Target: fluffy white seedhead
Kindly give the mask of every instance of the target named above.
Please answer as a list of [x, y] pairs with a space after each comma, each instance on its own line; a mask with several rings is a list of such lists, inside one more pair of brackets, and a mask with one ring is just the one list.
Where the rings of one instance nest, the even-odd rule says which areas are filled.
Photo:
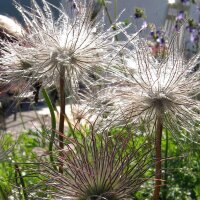
[[[38, 79], [42, 81], [44, 85], [51, 84], [49, 85], [56, 84], [59, 74], [61, 66], [65, 66], [65, 76], [68, 89], [73, 91], [78, 86], [78, 82], [82, 81], [86, 86], [91, 83], [91, 74], [97, 74], [106, 68], [112, 56], [112, 52], [117, 50], [113, 43], [113, 37], [120, 31], [112, 31], [111, 28], [105, 31], [103, 29], [102, 21], [96, 23], [97, 19], [91, 19], [92, 11], [92, 0], [89, 4], [83, 3], [77, 3], [73, 16], [50, 4], [46, 0], [42, 0], [43, 8], [40, 7], [35, 0], [32, 0], [32, 8], [28, 9], [23, 8], [21, 5], [14, 1], [17, 8], [24, 20], [26, 29], [26, 34], [16, 42], [11, 43], [1, 40], [0, 42], [4, 45], [3, 56], [0, 60], [1, 65], [6, 69], [2, 78], [8, 80], [27, 78], [31, 84]], [[58, 16], [56, 20], [54, 16], [53, 10]]]
[[0, 15], [0, 30], [1, 34], [6, 34], [10, 35], [14, 37], [22, 37], [22, 36], [24, 32], [24, 31], [22, 27], [15, 19], [2, 15]]
[[100, 101], [106, 101], [115, 116], [117, 122], [121, 123], [125, 121], [128, 121], [132, 123], [144, 122], [146, 124], [154, 124], [156, 117], [161, 117], [165, 127], [171, 129], [173, 132], [182, 128], [186, 130], [190, 130], [194, 129], [194, 123], [199, 120], [199, 110], [200, 104], [197, 97], [200, 89], [199, 70], [195, 71], [193, 69], [198, 63], [200, 54], [198, 54], [186, 61], [182, 50], [178, 48], [177, 43], [179, 37], [178, 33], [169, 43], [167, 49], [163, 58], [156, 58], [152, 56], [151, 50], [144, 39], [140, 39], [131, 50], [127, 50], [128, 57], [125, 60], [125, 76], [119, 80], [119, 84], [110, 87], [104, 91], [104, 95], [100, 95]]

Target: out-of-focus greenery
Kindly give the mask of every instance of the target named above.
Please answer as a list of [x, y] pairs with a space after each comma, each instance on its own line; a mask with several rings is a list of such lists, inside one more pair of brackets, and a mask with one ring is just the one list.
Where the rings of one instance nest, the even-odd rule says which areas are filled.
[[[200, 200], [200, 148], [198, 144], [194, 144], [187, 142], [182, 139], [182, 141], [176, 141], [168, 131], [169, 136], [168, 141], [168, 146], [167, 150], [168, 154], [167, 159], [165, 159], [166, 145], [167, 140], [165, 134], [162, 142], [163, 162], [163, 185], [161, 189], [161, 200]], [[133, 199], [138, 200], [147, 200], [151, 199], [152, 190], [153, 182], [149, 181], [150, 182], [145, 183], [140, 191], [135, 194]]]
[[[9, 134], [6, 134], [5, 137], [6, 138], [8, 147], [7, 148], [11, 145], [15, 144], [13, 151], [9, 155], [6, 161], [0, 163], [0, 199], [3, 200], [7, 200], [9, 196], [13, 196], [15, 200], [16, 199], [21, 199], [23, 200], [24, 198], [22, 194], [23, 192], [21, 186], [19, 175], [16, 168], [19, 167], [20, 171], [21, 174], [25, 183], [25, 186], [33, 185], [37, 183], [38, 178], [34, 176], [34, 174], [31, 176], [27, 175], [28, 170], [26, 169], [29, 169], [29, 165], [31, 165], [31, 162], [37, 162], [36, 158], [36, 154], [34, 150], [35, 148], [40, 146], [41, 143], [42, 145], [42, 140], [38, 140], [37, 132], [28, 131], [28, 132], [21, 133], [16, 142], [13, 137]], [[17, 197], [16, 193], [18, 193]]]
[[[168, 144], [168, 159], [163, 159], [163, 172], [164, 176], [162, 180], [167, 179], [166, 181], [163, 181], [163, 185], [161, 191], [162, 200], [169, 200], [173, 199], [180, 200], [200, 200], [200, 150], [199, 145], [195, 145], [182, 141], [179, 145], [169, 133]], [[36, 148], [43, 148], [44, 152], [48, 149], [48, 145], [44, 137], [41, 133], [40, 138], [37, 132], [29, 131], [20, 135], [15, 146], [13, 153], [10, 153], [7, 161], [0, 164], [0, 175], [1, 179], [0, 184], [0, 199], [4, 200], [8, 199], [9, 196], [13, 196], [17, 199], [24, 199], [23, 192], [19, 178], [16, 180], [16, 168], [15, 163], [19, 163], [19, 167], [26, 187], [38, 185], [38, 174], [34, 175], [28, 174], [29, 164], [22, 164], [27, 163], [37, 162], [37, 159], [36, 159], [38, 151], [35, 151]], [[133, 199], [138, 200], [147, 200], [151, 199], [152, 191], [153, 187], [153, 176], [151, 180], [145, 183], [142, 187], [140, 191], [133, 195]], [[132, 141], [135, 144], [142, 144], [145, 140], [143, 136], [138, 136]], [[163, 157], [165, 157], [166, 147], [166, 139], [164, 134], [162, 147]], [[14, 140], [11, 135], [7, 134], [6, 137], [8, 144], [13, 144]], [[153, 166], [147, 173], [147, 177], [151, 176], [153, 173]], [[114, 129], [110, 134], [115, 134], [119, 129]], [[19, 189], [15, 186], [18, 185]], [[40, 194], [42, 197], [42, 192]]]

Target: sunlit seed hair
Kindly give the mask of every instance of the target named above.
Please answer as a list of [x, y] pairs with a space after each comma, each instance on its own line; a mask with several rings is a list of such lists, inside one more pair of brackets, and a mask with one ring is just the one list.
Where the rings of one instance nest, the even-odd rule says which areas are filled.
[[[77, 3], [77, 8], [73, 15], [71, 15], [52, 5], [45, 0], [42, 0], [43, 8], [40, 7], [35, 0], [32, 0], [32, 6], [29, 10], [24, 8], [14, 0], [15, 5], [22, 16], [25, 23], [26, 31], [22, 38], [12, 44], [6, 41], [0, 40], [0, 42], [4, 45], [3, 52], [3, 56], [0, 60], [1, 65], [6, 69], [4, 74], [0, 77], [8, 81], [25, 78], [29, 80], [31, 84], [39, 79], [43, 82], [43, 85], [56, 84], [61, 65], [65, 67], [65, 72], [66, 84], [69, 90], [75, 90], [77, 87], [80, 80], [86, 85], [90, 84], [90, 73], [97, 74], [107, 67], [112, 55], [112, 51], [116, 51], [117, 48], [113, 46], [113, 37], [120, 31], [112, 31], [112, 27], [106, 30], [103, 30], [104, 25], [103, 20], [91, 19], [92, 10], [89, 4], [92, 4], [92, 0], [86, 3]], [[54, 15], [54, 11], [58, 15], [57, 19]]]
[[63, 173], [59, 173], [52, 165], [52, 163], [41, 161], [41, 174], [45, 177], [43, 181], [50, 189], [46, 190], [48, 195], [52, 195], [53, 199], [88, 200], [126, 200], [131, 199], [131, 195], [138, 190], [143, 183], [148, 180], [144, 175], [151, 165], [151, 150], [148, 144], [144, 143], [143, 145], [133, 146], [132, 139], [132, 134], [131, 136], [121, 130], [114, 136], [109, 136], [109, 133], [105, 131], [98, 134], [94, 130], [91, 124], [91, 129], [83, 130], [75, 130], [77, 136], [79, 135], [80, 139], [72, 138], [65, 138], [65, 146], [64, 150], [60, 150], [56, 141], [55, 144], [55, 149], [53, 152], [56, 164], [62, 163], [63, 169]]
[[22, 36], [24, 32], [24, 31], [21, 25], [13, 18], [8, 17], [3, 15], [0, 15], [0, 37], [7, 38], [8, 38], [8, 39], [13, 37], [14, 38], [22, 37]]
[[165, 127], [174, 132], [181, 129], [188, 131], [193, 131], [195, 122], [199, 120], [199, 112], [200, 104], [197, 97], [199, 92], [200, 87], [199, 70], [194, 72], [194, 68], [199, 62], [199, 53], [188, 60], [184, 57], [184, 49], [178, 48], [179, 34], [178, 32], [172, 39], [168, 41], [166, 52], [164, 57], [158, 59], [153, 56], [146, 40], [141, 38], [134, 45], [130, 44], [132, 48], [127, 50], [127, 56], [125, 59], [125, 76], [119, 79], [119, 84], [113, 86], [109, 86], [107, 90], [104, 90], [103, 95], [99, 96], [100, 101], [106, 101], [110, 106], [109, 110], [113, 110], [117, 123], [122, 123], [127, 120], [132, 123], [144, 122], [146, 124], [153, 125], [157, 116], [161, 117]]

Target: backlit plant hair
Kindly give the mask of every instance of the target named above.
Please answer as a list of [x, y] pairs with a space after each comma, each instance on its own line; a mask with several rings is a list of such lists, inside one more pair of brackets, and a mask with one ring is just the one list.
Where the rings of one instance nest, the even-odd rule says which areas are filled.
[[[97, 75], [108, 67], [108, 62], [110, 66], [113, 53], [118, 49], [114, 42], [113, 37], [121, 31], [120, 29], [113, 31], [112, 28], [104, 30], [103, 20], [98, 21], [97, 17], [93, 19], [91, 18], [92, 12], [93, 1], [79, 1], [74, 9], [73, 13], [69, 13], [65, 12], [44, 0], [42, 0], [43, 8], [34, 0], [31, 1], [32, 7], [26, 9], [14, 0], [15, 6], [22, 15], [26, 29], [26, 33], [16, 41], [12, 43], [0, 39], [0, 41], [3, 45], [2, 53], [3, 55], [0, 59], [1, 67], [2, 65], [1, 79], [8, 83], [20, 79], [27, 79], [31, 86], [40, 81], [43, 87], [50, 85], [55, 85], [59, 88], [60, 104], [61, 109], [60, 113], [59, 132], [64, 133], [65, 99], [67, 92], [69, 97], [75, 97], [79, 88], [79, 82], [81, 81], [87, 89], [92, 83], [91, 73]], [[59, 16], [55, 20], [55, 13]]]
[[84, 129], [74, 130], [77, 138], [71, 138], [64, 136], [64, 149], [60, 149], [57, 141], [55, 141], [54, 160], [58, 160], [58, 165], [62, 162], [63, 170], [63, 174], [59, 173], [52, 165], [52, 163], [41, 161], [41, 174], [45, 177], [43, 183], [49, 187], [46, 193], [52, 195], [52, 199], [89, 200], [126, 200], [131, 199], [133, 193], [136, 193], [142, 184], [148, 180], [144, 175], [152, 164], [151, 154], [152, 150], [146, 141], [142, 145], [136, 142], [137, 138], [134, 140], [131, 134], [128, 134], [126, 130], [119, 130], [113, 135], [106, 130], [96, 131], [96, 130], [91, 123], [90, 129]]
[[[154, 200], [158, 200], [161, 184], [161, 142], [163, 129], [165, 128], [171, 131], [175, 138], [177, 138], [181, 135], [195, 142], [197, 138], [195, 123], [200, 121], [199, 112], [200, 103], [197, 97], [199, 93], [200, 85], [199, 74], [199, 70], [193, 71], [195, 67], [199, 62], [199, 53], [188, 60], [185, 58], [184, 51], [179, 45], [180, 39], [179, 37], [181, 33], [176, 33], [172, 39], [168, 41], [166, 50], [164, 57], [155, 58], [146, 40], [141, 38], [135, 42], [130, 44], [131, 49], [127, 49], [127, 55], [124, 61], [124, 72], [125, 76], [119, 78], [118, 84], [112, 85], [100, 92], [99, 98], [100, 102], [106, 102], [109, 107], [110, 112], [114, 114], [117, 124], [123, 124], [125, 121], [135, 125], [135, 128], [142, 123], [150, 132], [155, 133], [156, 165], [156, 176], [154, 196]], [[178, 137], [177, 133], [181, 133]]]
[[[112, 27], [104, 31], [103, 19], [97, 20], [99, 18], [91, 19], [93, 1], [92, 0], [87, 3], [78, 3], [72, 14], [68, 15], [68, 13], [64, 12], [60, 9], [50, 4], [46, 0], [42, 0], [43, 5], [43, 9], [39, 6], [35, 0], [32, 0], [32, 8], [27, 9], [23, 8], [20, 4], [14, 1], [15, 5], [22, 16], [25, 23], [26, 31], [21, 39], [20, 37], [17, 42], [9, 43], [8, 41], [0, 40], [4, 47], [2, 50], [3, 56], [0, 60], [2, 67], [6, 69], [4, 79], [11, 81], [17, 79], [28, 78], [31, 85], [37, 80], [41, 80], [44, 86], [46, 84], [57, 84], [61, 74], [65, 79], [66, 87], [72, 94], [78, 86], [78, 82], [80, 81], [84, 82], [86, 86], [91, 83], [91, 74], [95, 74], [107, 68], [108, 64], [110, 62], [113, 52], [117, 51], [112, 38], [121, 31], [112, 31]], [[57, 19], [55, 19], [54, 13], [58, 15]]]
[[25, 32], [23, 28], [14, 18], [8, 17], [4, 15], [0, 15], [0, 37], [4, 39], [7, 39], [16, 40], [16, 38], [22, 37], [24, 33]]

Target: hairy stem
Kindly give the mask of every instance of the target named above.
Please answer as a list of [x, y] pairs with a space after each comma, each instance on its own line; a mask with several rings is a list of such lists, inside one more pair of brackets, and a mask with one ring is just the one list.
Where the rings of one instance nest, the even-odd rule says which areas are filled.
[[[63, 66], [61, 66], [60, 71], [60, 92], [59, 90], [60, 94], [60, 116], [59, 121], [60, 119], [59, 124], [59, 141], [60, 153], [60, 157], [62, 157], [62, 151], [64, 148], [64, 135], [63, 137], [64, 132], [64, 128], [65, 112], [65, 67]], [[62, 173], [63, 173], [63, 169], [62, 162], [59, 168], [59, 172]]]
[[156, 129], [155, 144], [156, 162], [155, 169], [156, 167], [155, 178], [155, 184], [154, 189], [153, 200], [158, 200], [159, 198], [160, 191], [161, 185], [161, 178], [162, 174], [161, 169], [161, 158], [162, 160], [161, 149], [162, 134], [163, 126], [162, 121], [162, 117], [158, 116], [157, 115], [156, 124]]

